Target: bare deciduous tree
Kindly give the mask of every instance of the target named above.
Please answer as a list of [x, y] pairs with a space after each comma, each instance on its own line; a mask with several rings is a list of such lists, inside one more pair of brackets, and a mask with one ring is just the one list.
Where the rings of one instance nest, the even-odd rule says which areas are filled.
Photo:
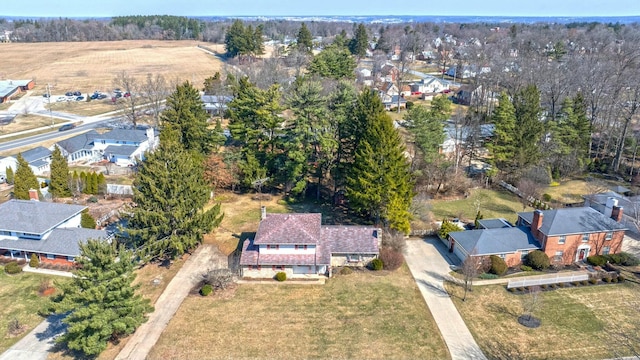
[[527, 321], [531, 321], [534, 314], [538, 312], [542, 308], [543, 304], [543, 300], [541, 294], [541, 290], [539, 286], [531, 286], [527, 294], [523, 300], [523, 311]]
[[116, 105], [126, 119], [132, 123], [134, 128], [136, 128], [139, 117], [139, 107], [144, 101], [144, 97], [141, 91], [142, 89], [142, 83], [136, 78], [126, 73], [126, 71], [123, 71], [114, 78], [113, 83], [114, 87], [122, 90], [124, 93], [121, 98], [116, 98]]
[[166, 79], [160, 74], [152, 75], [154, 74], [147, 74], [146, 81], [142, 86], [144, 98], [149, 104], [153, 113], [154, 125], [157, 128], [159, 121], [159, 116], [164, 102], [169, 95], [171, 89]]
[[215, 270], [210, 270], [205, 274], [202, 275], [202, 282], [211, 285], [215, 289], [225, 289], [234, 282], [234, 276], [232, 272], [228, 269], [213, 269]]
[[464, 290], [463, 301], [466, 301], [468, 291], [472, 291], [473, 280], [479, 273], [483, 263], [483, 259], [482, 257], [471, 254], [464, 261], [462, 265], [462, 271], [464, 278]]

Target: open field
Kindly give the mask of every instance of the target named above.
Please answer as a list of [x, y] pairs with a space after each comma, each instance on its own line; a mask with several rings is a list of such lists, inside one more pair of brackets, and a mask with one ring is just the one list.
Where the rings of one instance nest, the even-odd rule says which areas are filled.
[[53, 102], [49, 105], [45, 105], [46, 108], [49, 108], [53, 111], [57, 111], [76, 114], [82, 116], [94, 116], [118, 110], [120, 109], [112, 103], [110, 99], [102, 99], [104, 100], [80, 101]]
[[490, 218], [503, 218], [514, 223], [517, 218], [517, 212], [522, 212], [522, 204], [518, 201], [516, 196], [506, 191], [493, 190], [489, 189], [472, 189], [469, 196], [465, 199], [453, 200], [431, 200], [432, 211], [436, 219], [451, 218], [457, 217], [468, 220], [474, 220], [476, 213], [476, 202], [480, 202], [480, 210], [485, 219]]
[[149, 74], [162, 74], [170, 81], [180, 81], [189, 80], [199, 88], [205, 78], [220, 70], [222, 62], [217, 58], [197, 48], [197, 44], [202, 44], [216, 51], [224, 51], [223, 46], [195, 41], [175, 41], [132, 40], [128, 41], [96, 42], [32, 43], [18, 43], [0, 44], [0, 51], [5, 54], [29, 54], [29, 56], [14, 56], [4, 57], [1, 77], [7, 79], [35, 79], [37, 84], [34, 92], [37, 96], [43, 94], [47, 83], [52, 85], [52, 94], [57, 95], [70, 90], [79, 90], [85, 93], [96, 90], [107, 91], [113, 88], [113, 78], [123, 71], [132, 76], [142, 78]]
[[325, 286], [282, 284], [244, 284], [211, 297], [191, 296], [186, 299], [150, 354], [149, 359], [231, 359], [235, 358], [272, 359], [338, 358], [343, 359], [448, 359], [446, 347], [408, 269], [404, 267], [394, 273], [375, 273], [364, 271], [329, 279]]
[[[14, 275], [6, 275], [0, 265], [0, 309], [0, 354], [6, 350], [39, 324], [44, 319], [37, 313], [49, 301], [48, 297], [39, 295], [38, 292], [40, 282], [45, 279], [49, 279], [57, 281], [68, 281], [57, 277], [47, 276], [30, 273], [22, 273]], [[10, 337], [7, 333], [7, 328], [9, 321], [15, 318], [26, 326], [24, 331], [19, 337]]]
[[[49, 116], [44, 116], [29, 114], [28, 115], [20, 114], [19, 116], [18, 114], [12, 123], [6, 125], [0, 126], [0, 135], [8, 134], [42, 127], [46, 126], [50, 126], [52, 124], [52, 120]], [[53, 122], [56, 124], [62, 123], [67, 121], [55, 118], [53, 118]]]
[[501, 286], [475, 286], [465, 302], [461, 302], [462, 286], [446, 284], [456, 306], [479, 345], [490, 359], [591, 359], [614, 358], [613, 350], [627, 353], [607, 330], [615, 329], [636, 335], [640, 329], [640, 323], [638, 319], [640, 303], [640, 286], [627, 282], [623, 285], [602, 285], [560, 289], [541, 293], [542, 306], [535, 316], [541, 319], [541, 327], [533, 329], [526, 328], [518, 323], [517, 318], [523, 314], [523, 303], [528, 295], [515, 295], [508, 292]]

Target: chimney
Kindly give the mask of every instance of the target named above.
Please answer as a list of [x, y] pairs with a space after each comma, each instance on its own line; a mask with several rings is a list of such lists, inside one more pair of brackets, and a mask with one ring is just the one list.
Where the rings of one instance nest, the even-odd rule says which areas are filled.
[[542, 211], [540, 210], [535, 210], [533, 214], [533, 219], [531, 225], [531, 231], [535, 238], [538, 238], [539, 230], [542, 224], [544, 215]]
[[612, 197], [608, 197], [606, 202], [605, 204], [604, 215], [607, 217], [612, 217], [612, 209], [618, 205], [618, 200]]
[[156, 147], [155, 140], [155, 135], [153, 127], [149, 127], [146, 131], [146, 136], [148, 140], [149, 148], [151, 150], [152, 150]]
[[261, 206], [261, 220], [265, 220], [266, 218], [267, 213], [266, 206]]
[[619, 206], [613, 206], [611, 213], [611, 218], [617, 222], [620, 223], [623, 217], [623, 207]]
[[33, 201], [39, 201], [38, 190], [36, 189], [29, 189], [29, 199]]

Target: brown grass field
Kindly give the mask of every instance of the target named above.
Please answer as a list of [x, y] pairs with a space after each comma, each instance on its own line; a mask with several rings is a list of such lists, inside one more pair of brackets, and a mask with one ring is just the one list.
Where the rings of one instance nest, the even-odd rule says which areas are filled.
[[148, 359], [305, 359], [311, 358], [330, 359], [447, 359], [448, 353], [436, 325], [407, 268], [403, 267], [394, 273], [362, 271], [347, 275], [338, 275], [323, 285], [264, 284], [243, 284], [210, 297], [192, 295], [186, 299], [149, 355]]
[[465, 302], [461, 301], [463, 291], [461, 286], [447, 284], [447, 288], [456, 306], [479, 345], [490, 359], [591, 359], [614, 358], [623, 355], [628, 355], [629, 350], [619, 344], [609, 331], [614, 330], [637, 334], [640, 329], [640, 323], [638, 319], [640, 303], [640, 286], [627, 282], [623, 284], [574, 287], [542, 292], [542, 306], [534, 315], [541, 319], [541, 327], [533, 329], [526, 328], [517, 322], [517, 318], [523, 314], [523, 304], [527, 295], [517, 295], [507, 292], [503, 286], [475, 286]]
[[[19, 116], [18, 114], [12, 123], [6, 125], [0, 126], [0, 135], [8, 134], [22, 131], [51, 125], [52, 119], [47, 116], [42, 116], [31, 114], [26, 115], [20, 114]], [[67, 121], [55, 118], [54, 117], [53, 121], [56, 125]]]
[[57, 94], [72, 90], [79, 90], [86, 93], [96, 90], [107, 91], [113, 88], [113, 78], [124, 70], [130, 76], [144, 78], [148, 74], [162, 74], [170, 81], [177, 80], [181, 81], [188, 80], [199, 88], [203, 80], [221, 69], [221, 60], [197, 48], [198, 43], [217, 51], [224, 52], [224, 47], [220, 45], [190, 41], [131, 40], [129, 41], [98, 42], [32, 43], [0, 43], [0, 51], [4, 54], [17, 54], [13, 56], [5, 56], [0, 71], [0, 79], [36, 79], [36, 94], [44, 94], [46, 83], [52, 84], [52, 93]]

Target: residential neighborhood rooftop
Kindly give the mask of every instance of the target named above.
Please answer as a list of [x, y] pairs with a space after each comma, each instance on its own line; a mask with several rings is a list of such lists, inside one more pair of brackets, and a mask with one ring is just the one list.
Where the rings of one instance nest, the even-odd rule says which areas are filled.
[[42, 234], [62, 223], [71, 217], [83, 211], [86, 207], [81, 205], [72, 205], [66, 204], [13, 199], [0, 205], [0, 231], [6, 231], [21, 232], [37, 234]]
[[109, 238], [106, 230], [99, 230], [80, 228], [58, 228], [51, 231], [50, 235], [43, 240], [20, 239], [15, 240], [9, 239], [0, 239], [0, 248], [4, 248], [19, 249], [23, 251], [43, 253], [66, 256], [78, 256], [80, 253], [79, 243], [84, 243], [89, 239], [101, 239], [105, 240]]
[[378, 253], [378, 245], [379, 229], [374, 227], [360, 226], [335, 225], [329, 226], [326, 225], [322, 227], [321, 233], [325, 244], [330, 244], [332, 254], [333, 253]]
[[260, 222], [254, 242], [256, 245], [267, 244], [306, 244], [313, 245], [317, 244], [320, 237], [321, 213], [312, 213], [310, 214], [267, 214], [266, 218]]
[[477, 255], [486, 255], [508, 253], [514, 252], [520, 250], [534, 250], [540, 248], [540, 244], [535, 238], [528, 227], [513, 227], [509, 228], [498, 228], [471, 230], [448, 233], [459, 245], [461, 245], [468, 254]]
[[[568, 208], [548, 210], [542, 211], [543, 219], [539, 231], [548, 236], [589, 233], [607, 231], [626, 230], [625, 226], [589, 207], [579, 207], [575, 208]], [[529, 224], [533, 221], [534, 212], [522, 212], [517, 215]]]

